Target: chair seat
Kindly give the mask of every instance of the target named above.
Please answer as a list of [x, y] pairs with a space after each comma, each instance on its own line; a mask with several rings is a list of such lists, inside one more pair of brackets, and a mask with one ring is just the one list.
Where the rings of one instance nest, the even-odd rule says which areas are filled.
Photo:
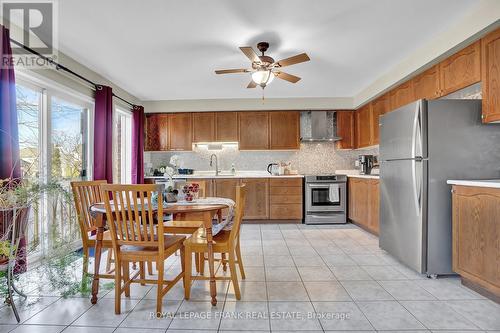
[[[121, 257], [126, 258], [140, 256], [149, 256], [153, 257], [158, 255], [158, 247], [152, 246], [145, 246], [125, 245], [121, 245], [120, 247]], [[164, 240], [165, 256], [168, 256], [177, 250], [182, 244], [186, 237], [179, 235], [164, 235]]]
[[[205, 237], [202, 237], [204, 230], [199, 228], [192, 236], [188, 238], [184, 241], [184, 245], [191, 248], [193, 251], [202, 252], [206, 251], [207, 245], [207, 241]], [[230, 230], [221, 230], [218, 234], [213, 237], [213, 248], [214, 252], [226, 252], [228, 248], [229, 244], [230, 236]]]
[[[103, 234], [102, 246], [105, 248], [110, 248], [112, 247], [112, 243], [111, 234], [109, 230], [105, 230]], [[89, 235], [88, 239], [91, 246], [95, 246], [96, 239], [96, 235]]]

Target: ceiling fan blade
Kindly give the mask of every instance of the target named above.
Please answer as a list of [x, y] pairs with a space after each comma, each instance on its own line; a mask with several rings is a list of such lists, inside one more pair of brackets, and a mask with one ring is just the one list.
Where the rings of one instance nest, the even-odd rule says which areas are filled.
[[247, 85], [247, 88], [255, 88], [257, 85], [253, 80]]
[[240, 47], [240, 50], [249, 58], [252, 63], [255, 62], [261, 63], [260, 59], [252, 47], [248, 46], [244, 47]]
[[222, 74], [239, 73], [245, 73], [251, 71], [247, 69], [226, 69], [224, 70], [215, 70], [215, 73], [218, 74]]
[[301, 78], [287, 73], [281, 72], [275, 72], [276, 76], [281, 79], [285, 80], [289, 82], [294, 83], [295, 83], [302, 79]]
[[279, 67], [283, 67], [293, 65], [299, 63], [305, 62], [310, 60], [309, 56], [305, 53], [301, 53], [303, 54], [296, 55], [276, 62], [276, 63]]

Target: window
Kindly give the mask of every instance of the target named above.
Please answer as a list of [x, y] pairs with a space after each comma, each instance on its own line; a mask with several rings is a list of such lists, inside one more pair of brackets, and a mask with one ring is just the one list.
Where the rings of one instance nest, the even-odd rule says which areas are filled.
[[114, 127], [113, 131], [114, 141], [114, 157], [113, 174], [114, 182], [121, 183], [131, 183], [132, 136], [132, 113], [121, 109], [117, 108], [114, 115]]
[[[16, 85], [16, 102], [18, 117], [18, 129], [20, 153], [20, 163], [23, 179], [35, 181], [41, 178], [41, 161], [40, 157], [41, 149], [40, 143], [41, 139], [40, 124], [41, 120], [42, 90], [38, 88], [26, 85]], [[27, 233], [27, 243], [29, 254], [37, 255], [41, 254], [42, 232], [41, 214], [35, 213], [40, 211], [40, 206], [38, 202], [36, 207], [31, 210]]]
[[[90, 156], [88, 126], [94, 106], [89, 99], [76, 97], [71, 91], [35, 80], [31, 81], [21, 74], [16, 83], [16, 100], [18, 116], [21, 170], [25, 179], [47, 183], [55, 181], [70, 190], [70, 180], [86, 179], [90, 165], [88, 156]], [[30, 226], [28, 232], [28, 253], [31, 258], [47, 255], [54, 249], [64, 243], [80, 244], [79, 239], [79, 230], [74, 207], [68, 207], [60, 198], [45, 196], [33, 207]]]

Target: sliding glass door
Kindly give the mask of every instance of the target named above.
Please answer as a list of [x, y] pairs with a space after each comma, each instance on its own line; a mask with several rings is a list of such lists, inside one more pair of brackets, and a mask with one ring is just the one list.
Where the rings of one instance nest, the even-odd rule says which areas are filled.
[[[19, 79], [16, 85], [20, 151], [23, 177], [28, 180], [48, 184], [59, 184], [70, 192], [70, 181], [84, 179], [88, 176], [90, 151], [88, 126], [93, 109], [93, 104], [88, 100], [78, 98], [64, 91], [33, 84]], [[73, 205], [68, 205], [61, 195], [44, 196], [33, 208], [28, 238], [30, 256], [34, 257], [48, 254], [64, 245], [71, 244], [78, 245], [80, 236], [76, 215]]]

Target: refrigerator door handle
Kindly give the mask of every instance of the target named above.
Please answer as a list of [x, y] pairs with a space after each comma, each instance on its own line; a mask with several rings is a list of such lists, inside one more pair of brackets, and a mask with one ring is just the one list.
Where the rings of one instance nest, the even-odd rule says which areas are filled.
[[422, 175], [420, 171], [418, 176], [417, 173], [417, 163], [422, 163], [422, 159], [413, 159], [411, 162], [411, 168], [413, 187], [415, 206], [417, 216], [420, 216], [421, 212], [421, 197]]
[[415, 117], [414, 117], [412, 129], [411, 156], [412, 158], [421, 157], [422, 155], [422, 144], [421, 121], [421, 101], [416, 104], [416, 106]]

